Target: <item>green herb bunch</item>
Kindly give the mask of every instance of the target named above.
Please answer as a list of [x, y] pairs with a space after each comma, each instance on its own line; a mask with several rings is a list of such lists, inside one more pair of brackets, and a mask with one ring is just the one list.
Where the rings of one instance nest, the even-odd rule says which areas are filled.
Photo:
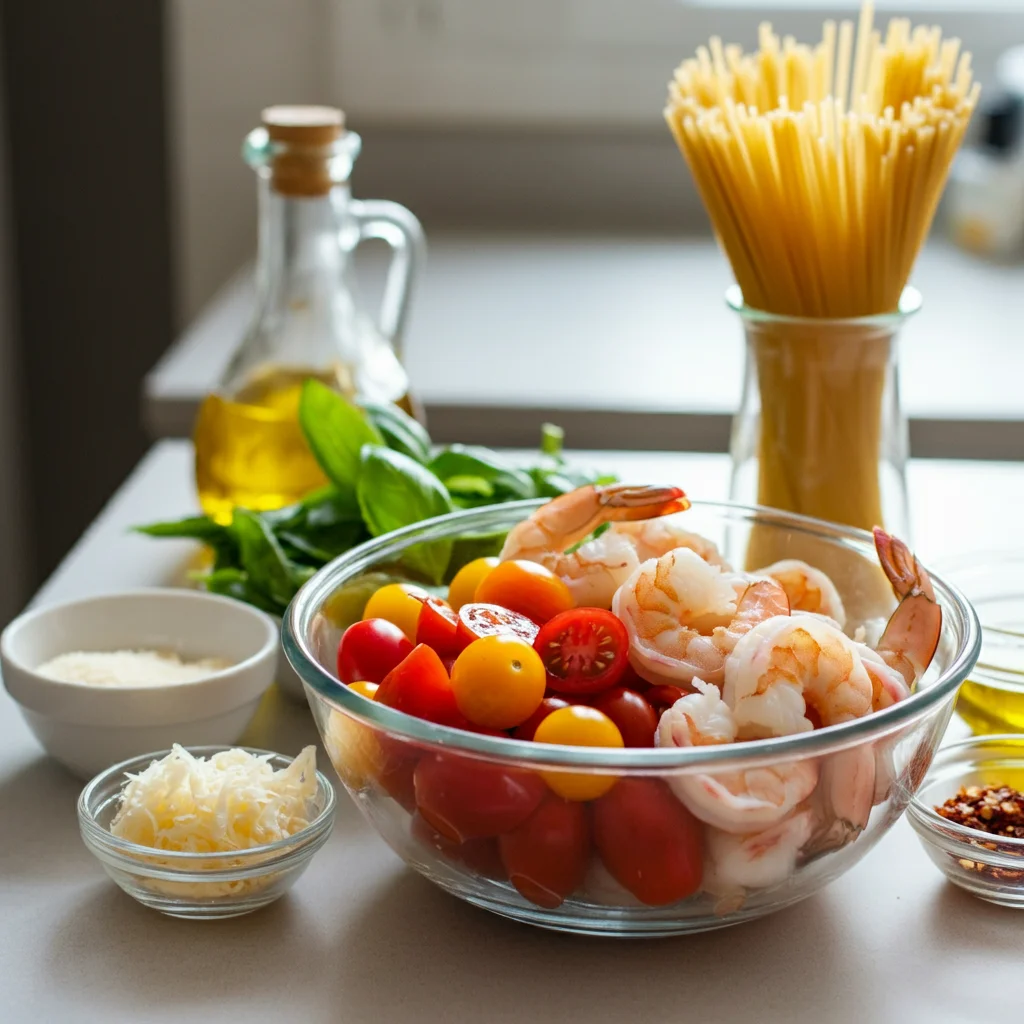
[[[293, 506], [263, 513], [236, 507], [231, 522], [224, 525], [205, 515], [138, 527], [138, 532], [155, 537], [192, 538], [209, 546], [214, 560], [201, 580], [207, 590], [244, 601], [281, 617], [298, 588], [326, 563], [367, 539], [458, 509], [540, 497], [554, 497], [587, 483], [610, 482], [612, 478], [567, 465], [562, 455], [562, 430], [545, 424], [538, 456], [530, 465], [516, 466], [488, 448], [455, 444], [437, 449], [421, 424], [396, 406], [367, 404], [358, 407], [321, 382], [311, 379], [304, 384], [298, 415], [306, 441], [330, 484]], [[415, 545], [404, 555], [405, 568], [433, 583], [443, 582], [454, 570], [452, 540]], [[498, 552], [502, 537], [476, 538], [462, 552], [466, 557]]]

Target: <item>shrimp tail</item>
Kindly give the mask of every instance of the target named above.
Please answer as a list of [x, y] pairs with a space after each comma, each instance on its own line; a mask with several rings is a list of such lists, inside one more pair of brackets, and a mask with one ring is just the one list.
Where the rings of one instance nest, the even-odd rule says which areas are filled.
[[898, 670], [911, 687], [924, 672], [935, 654], [941, 636], [942, 612], [927, 572], [905, 543], [876, 526], [873, 531], [876, 549], [880, 563], [900, 603], [888, 622], [876, 649], [888, 665]]
[[691, 504], [682, 489], [674, 486], [640, 486], [616, 484], [594, 487], [600, 506], [614, 511], [607, 515], [608, 520], [621, 521], [642, 520], [660, 517], [689, 509]]

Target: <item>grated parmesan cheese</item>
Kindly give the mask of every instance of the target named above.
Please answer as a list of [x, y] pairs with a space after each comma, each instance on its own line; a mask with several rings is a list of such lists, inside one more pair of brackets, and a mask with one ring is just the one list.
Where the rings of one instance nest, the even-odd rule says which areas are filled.
[[168, 755], [130, 778], [122, 793], [122, 801], [109, 829], [115, 836], [158, 850], [209, 853], [252, 849], [293, 835], [309, 825], [317, 787], [315, 746], [306, 746], [290, 765], [275, 772], [266, 755], [256, 756], [238, 748], [220, 752], [207, 759], [195, 757], [177, 744]]
[[185, 662], [176, 653], [147, 650], [125, 650], [105, 652], [74, 651], [57, 656], [36, 669], [37, 673], [55, 681], [100, 686], [160, 686], [193, 682], [230, 667], [231, 662], [220, 658], [208, 658]]

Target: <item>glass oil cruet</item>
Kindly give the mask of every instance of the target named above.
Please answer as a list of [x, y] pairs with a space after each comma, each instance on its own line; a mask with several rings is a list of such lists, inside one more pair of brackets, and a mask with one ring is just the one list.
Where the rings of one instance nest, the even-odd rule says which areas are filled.
[[[411, 212], [394, 202], [351, 198], [349, 176], [362, 141], [345, 127], [343, 112], [331, 107], [271, 107], [262, 113], [262, 126], [249, 134], [242, 154], [259, 178], [259, 222], [255, 316], [215, 391], [204, 400], [195, 425], [196, 482], [203, 511], [226, 522], [236, 505], [264, 511], [289, 505], [326, 482], [304, 441], [298, 421], [298, 404], [304, 380], [312, 377], [325, 382], [356, 401], [393, 402], [413, 412], [408, 377], [399, 359], [411, 285], [425, 253], [422, 228]], [[379, 321], [359, 308], [352, 278], [352, 252], [368, 237], [384, 240], [393, 250]]]

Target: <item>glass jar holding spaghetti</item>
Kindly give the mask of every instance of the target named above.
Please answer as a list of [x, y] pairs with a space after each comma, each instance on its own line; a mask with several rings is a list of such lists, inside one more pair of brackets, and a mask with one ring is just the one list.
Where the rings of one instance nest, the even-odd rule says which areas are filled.
[[[894, 339], [903, 321], [920, 306], [920, 296], [906, 284], [932, 220], [955, 153], [978, 98], [967, 54], [960, 54], [959, 40], [942, 40], [940, 31], [893, 18], [884, 39], [873, 27], [872, 4], [862, 7], [855, 49], [853, 23], [826, 22], [821, 42], [812, 47], [777, 37], [766, 24], [761, 27], [759, 52], [749, 55], [716, 39], [676, 69], [665, 117], [688, 164], [739, 285], [728, 297], [746, 329], [748, 360], [743, 406], [734, 424], [732, 497], [865, 528], [880, 524], [906, 534], [906, 424], [899, 402]], [[773, 550], [765, 537], [751, 536], [748, 560], [759, 565], [798, 553]]]

